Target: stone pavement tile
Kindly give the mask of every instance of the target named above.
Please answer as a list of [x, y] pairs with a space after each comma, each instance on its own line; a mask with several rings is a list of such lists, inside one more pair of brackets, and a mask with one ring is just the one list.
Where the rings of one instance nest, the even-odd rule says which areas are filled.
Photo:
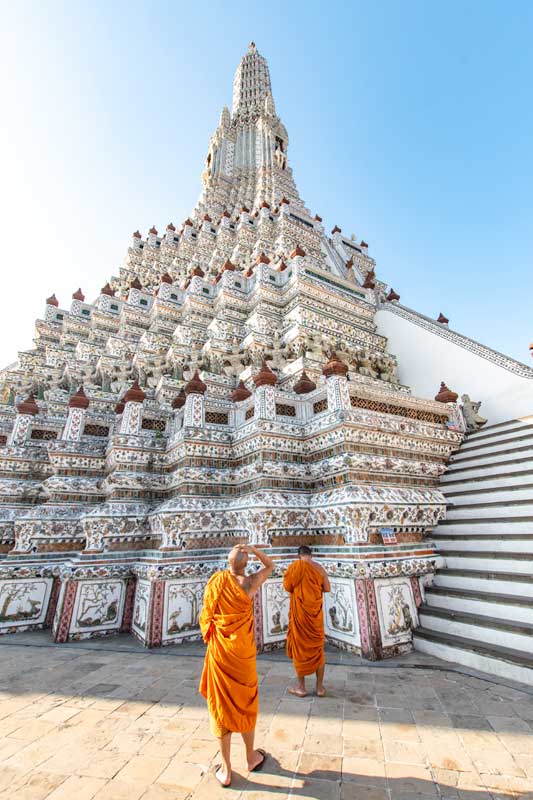
[[167, 788], [180, 790], [187, 789], [190, 791], [194, 790], [208, 770], [198, 764], [192, 764], [183, 761], [178, 754], [175, 758], [171, 759], [168, 766], [158, 778], [156, 784], [160, 785]]
[[45, 763], [51, 757], [52, 753], [50, 746], [46, 747], [38, 741], [24, 747], [5, 760], [2, 765], [2, 770], [6, 768], [12, 768], [29, 771]]
[[526, 776], [533, 779], [533, 747], [529, 755], [515, 754], [514, 757], [516, 763], [522, 770]]
[[517, 794], [520, 800], [523, 800], [524, 793], [533, 791], [533, 787], [529, 778], [524, 778], [516, 776], [496, 775], [483, 775], [483, 781], [485, 785], [491, 792], [495, 790], [502, 793], [510, 793]]
[[504, 716], [496, 716], [492, 715], [487, 718], [490, 725], [494, 730], [500, 733], [524, 733], [529, 734], [533, 737], [533, 731], [527, 722], [524, 720], [515, 716], [514, 717]]
[[[146, 791], [147, 787], [145, 783], [139, 784], [121, 781], [114, 779], [107, 783], [93, 795], [93, 800], [139, 800]], [[75, 797], [71, 800], [77, 800]]]
[[341, 800], [388, 800], [389, 796], [388, 790], [385, 786], [382, 788], [361, 786], [354, 783], [343, 783], [341, 786]]
[[154, 735], [139, 751], [140, 755], [160, 757], [169, 759], [178, 753], [187, 740], [186, 736], [164, 736]]
[[193, 738], [189, 738], [182, 746], [179, 751], [179, 759], [188, 763], [202, 765], [205, 769], [210, 765], [213, 759], [218, 752], [218, 742], [213, 736], [210, 740], [206, 740]]
[[70, 776], [46, 797], [52, 800], [91, 800], [102, 787], [106, 785], [106, 780], [93, 777]]
[[122, 781], [150, 785], [155, 782], [158, 777], [166, 768], [170, 762], [170, 758], [165, 758], [141, 755], [138, 755], [131, 758], [116, 775], [115, 778]]
[[342, 783], [351, 782], [368, 787], [383, 788], [386, 779], [385, 764], [381, 761], [368, 758], [347, 757], [343, 757], [342, 766]]
[[120, 755], [107, 751], [101, 750], [94, 754], [86, 754], [85, 758], [80, 760], [74, 769], [75, 774], [80, 776], [100, 778], [110, 780], [115, 777], [120, 770], [128, 763], [128, 756]]
[[42, 718], [33, 720], [26, 724], [19, 727], [7, 736], [10, 738], [29, 743], [46, 735], [58, 727], [56, 723], [45, 720]]
[[112, 719], [116, 715], [126, 715], [134, 719], [136, 719], [141, 716], [153, 706], [153, 702], [146, 702], [132, 700], [125, 702], [109, 715]]
[[470, 755], [476, 770], [482, 775], [502, 775], [522, 777], [526, 777], [524, 772], [517, 763], [511, 754], [506, 751], [500, 750], [484, 750], [479, 752], [472, 751]]
[[290, 796], [299, 798], [301, 800], [340, 800], [340, 783], [335, 781], [323, 780], [304, 778], [297, 776], [294, 780]]
[[141, 797], [141, 800], [189, 800], [190, 796], [189, 791], [185, 789], [181, 790], [169, 789], [157, 785], [149, 787]]
[[263, 785], [265, 789], [289, 790], [296, 772], [300, 754], [296, 752], [288, 751], [280, 751], [273, 753], [269, 751], [267, 755], [267, 759], [262, 770], [255, 773], [248, 773], [244, 757], [239, 761], [235, 760], [234, 768], [238, 771], [247, 776], [247, 783], [245, 789], [245, 797], [251, 791], [259, 790]]
[[358, 706], [365, 706], [376, 707], [376, 697], [372, 687], [367, 685], [363, 686], [351, 686], [347, 685], [346, 690], [346, 704], [350, 703], [350, 704]]
[[340, 781], [342, 768], [342, 758], [338, 756], [322, 755], [315, 753], [302, 752], [298, 766], [297, 773], [298, 776], [305, 776], [311, 779], [317, 779], [331, 781]]
[[533, 753], [533, 734], [507, 733], [509, 734], [498, 733], [498, 739], [502, 747], [513, 754], [519, 754], [528, 755]]
[[146, 743], [152, 738], [151, 735], [137, 734], [131, 734], [120, 732], [113, 737], [105, 747], [105, 749], [112, 752], [133, 754], [139, 752]]
[[475, 766], [472, 759], [466, 751], [460, 746], [456, 747], [445, 745], [435, 742], [435, 747], [427, 749], [429, 765], [434, 769], [439, 768], [454, 771], [471, 772], [475, 771]]
[[485, 730], [492, 730], [491, 726], [488, 720], [484, 716], [450, 713], [450, 717], [452, 724], [455, 729], [480, 731]]
[[343, 740], [342, 736], [333, 734], [330, 735], [324, 732], [320, 735], [316, 736], [306, 734], [302, 746], [303, 751], [308, 753], [325, 754], [342, 756], [343, 752]]
[[79, 713], [78, 709], [73, 708], [65, 705], [60, 705], [47, 711], [38, 718], [38, 719], [56, 723], [64, 722]]
[[48, 796], [67, 779], [68, 775], [53, 775], [44, 773], [36, 772], [29, 773], [19, 779], [12, 782], [4, 790], [0, 796], [5, 795], [5, 797], [26, 797], [32, 800], [39, 800]]
[[380, 709], [380, 729], [383, 740], [389, 739], [397, 741], [419, 742], [420, 739], [414, 719], [413, 715], [408, 711], [404, 709]]
[[[25, 743], [15, 739], [7, 738], [0, 738], [0, 762], [2, 762], [9, 758], [20, 750], [25, 746]], [[0, 768], [1, 770], [1, 763]]]
[[396, 741], [388, 739], [384, 741], [384, 749], [385, 761], [395, 763], [421, 765], [426, 766], [428, 761], [426, 749], [423, 745], [416, 742], [412, 742]]
[[[191, 796], [195, 800], [227, 800], [228, 793], [228, 789], [221, 786], [214, 774], [215, 771], [213, 766], [204, 776], [193, 792]], [[238, 796], [247, 784], [247, 780], [243, 775], [233, 770], [232, 776], [231, 789], [231, 794]]]
[[346, 757], [352, 756], [362, 758], [369, 758], [384, 761], [384, 756], [383, 745], [380, 739], [373, 739], [355, 736], [350, 735], [346, 736], [343, 729], [344, 750], [342, 754]]
[[421, 766], [392, 763], [385, 763], [386, 775], [390, 792], [392, 797], [399, 797], [405, 795], [422, 795], [435, 797], [439, 793], [430, 769]]

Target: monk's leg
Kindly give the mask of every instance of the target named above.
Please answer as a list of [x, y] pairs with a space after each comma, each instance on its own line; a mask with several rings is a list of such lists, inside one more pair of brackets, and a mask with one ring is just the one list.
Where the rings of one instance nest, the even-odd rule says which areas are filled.
[[263, 753], [255, 749], [254, 748], [254, 743], [255, 729], [249, 732], [241, 734], [245, 745], [248, 769], [251, 771], [261, 763], [264, 759]]
[[307, 695], [305, 683], [305, 676], [297, 674], [296, 673], [297, 681], [297, 685], [293, 687], [289, 687], [289, 693], [300, 697], [304, 697]]
[[318, 669], [316, 673], [317, 684], [316, 685], [316, 692], [317, 696], [322, 697], [326, 694], [326, 692], [323, 681], [325, 672], [325, 664], [322, 664]]
[[222, 763], [219, 769], [216, 773], [216, 778], [223, 784], [228, 785], [231, 781], [231, 732], [228, 732], [218, 739], [221, 759]]

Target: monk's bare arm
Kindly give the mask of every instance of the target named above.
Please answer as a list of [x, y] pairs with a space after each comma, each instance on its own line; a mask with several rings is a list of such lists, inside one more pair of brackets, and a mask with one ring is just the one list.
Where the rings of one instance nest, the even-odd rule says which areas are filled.
[[313, 564], [318, 568], [322, 575], [323, 585], [323, 592], [327, 593], [331, 591], [331, 587], [328, 575], [324, 568], [320, 564], [313, 560]]
[[253, 596], [272, 573], [276, 563], [259, 548], [249, 545], [246, 550], [251, 554], [255, 555], [263, 565], [263, 568], [256, 573], [249, 577], [249, 583], [245, 590], [250, 597]]

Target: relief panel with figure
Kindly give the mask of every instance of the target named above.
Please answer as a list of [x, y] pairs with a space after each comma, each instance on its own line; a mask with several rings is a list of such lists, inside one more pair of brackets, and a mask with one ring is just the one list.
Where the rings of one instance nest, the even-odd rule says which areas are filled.
[[176, 640], [188, 638], [198, 638], [200, 634], [199, 625], [199, 616], [202, 605], [205, 582], [200, 580], [172, 581], [166, 582], [165, 591], [163, 634], [163, 640]]
[[418, 623], [417, 612], [409, 579], [376, 579], [375, 586], [382, 641], [384, 646], [392, 645], [411, 640], [412, 630]]
[[44, 623], [52, 585], [52, 578], [38, 578], [25, 580], [7, 581], [0, 584], [0, 629], [21, 626], [38, 625]]
[[352, 645], [360, 645], [360, 640], [356, 604], [354, 582], [348, 579], [330, 579], [331, 585], [331, 592], [324, 594], [324, 621], [326, 635], [334, 639], [338, 639]]
[[97, 629], [118, 628], [121, 622], [124, 600], [124, 582], [118, 581], [100, 581], [80, 582], [74, 614], [74, 621], [71, 632], [82, 634]]
[[275, 579], [266, 582], [262, 588], [263, 616], [263, 637], [265, 643], [271, 643], [285, 641], [288, 627], [289, 615], [290, 596], [283, 588], [283, 582], [279, 579]]

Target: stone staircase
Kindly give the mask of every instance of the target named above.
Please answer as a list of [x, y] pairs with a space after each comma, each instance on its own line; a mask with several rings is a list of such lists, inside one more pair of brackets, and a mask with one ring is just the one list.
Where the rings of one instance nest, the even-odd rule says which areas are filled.
[[424, 603], [419, 610], [419, 626], [413, 634], [414, 649], [512, 680], [533, 684], [533, 417], [494, 425], [469, 435], [457, 453], [452, 457], [450, 469], [442, 478], [441, 487], [448, 501], [447, 519], [436, 528], [433, 538], [445, 566], [438, 569], [432, 586], [426, 589]]

